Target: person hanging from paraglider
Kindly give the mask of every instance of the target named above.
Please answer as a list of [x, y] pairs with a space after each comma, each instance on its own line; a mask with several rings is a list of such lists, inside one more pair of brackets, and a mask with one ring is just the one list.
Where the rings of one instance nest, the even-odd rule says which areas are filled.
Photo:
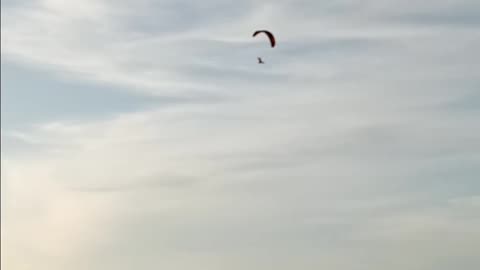
[[[269, 39], [271, 47], [275, 47], [276, 43], [275, 37], [274, 36], [270, 31], [264, 30], [258, 30], [254, 32], [252, 37], [254, 37], [260, 33], [262, 33], [266, 34]], [[264, 62], [261, 57], [257, 57], [258, 63], [259, 64], [264, 64]]]

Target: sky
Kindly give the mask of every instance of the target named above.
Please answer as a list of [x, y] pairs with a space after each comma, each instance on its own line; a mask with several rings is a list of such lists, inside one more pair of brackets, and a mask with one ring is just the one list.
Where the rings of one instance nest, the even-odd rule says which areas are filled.
[[[480, 270], [480, 150], [480, 2], [476, 0], [427, 0], [408, 3], [400, 0], [296, 0], [222, 0], [189, 1], [183, 0], [2, 0], [1, 16], [1, 148], [2, 270], [122, 270], [133, 269], [212, 270], [319, 269], [344, 270]], [[277, 47], [271, 49], [265, 36], [251, 37], [256, 29], [270, 29], [277, 37]], [[257, 65], [257, 56], [264, 58], [265, 65]]]

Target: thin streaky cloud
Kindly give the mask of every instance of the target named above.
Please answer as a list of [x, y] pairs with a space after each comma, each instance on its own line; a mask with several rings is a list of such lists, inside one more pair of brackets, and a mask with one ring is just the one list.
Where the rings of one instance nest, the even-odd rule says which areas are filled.
[[[2, 1], [2, 80], [2, 116], [2, 154], [2, 269], [38, 270], [83, 269], [249, 269], [422, 270], [479, 269], [480, 231], [480, 140], [478, 78], [480, 36], [476, 30], [480, 16], [478, 0], [431, 0], [415, 3], [395, 0], [273, 1], [215, 1], [92, 0], [76, 2], [54, 0]], [[278, 38], [278, 46], [271, 50], [267, 40], [251, 38], [254, 29], [270, 29]], [[129, 98], [139, 101], [134, 109], [116, 103]], [[257, 55], [267, 64], [257, 65]]]

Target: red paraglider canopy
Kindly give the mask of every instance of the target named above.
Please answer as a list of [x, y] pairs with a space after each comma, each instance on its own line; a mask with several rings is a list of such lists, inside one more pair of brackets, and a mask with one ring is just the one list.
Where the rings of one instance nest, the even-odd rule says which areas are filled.
[[253, 37], [254, 37], [260, 33], [263, 33], [267, 35], [270, 41], [271, 46], [272, 48], [275, 47], [276, 41], [274, 35], [270, 32], [266, 30], [258, 30], [253, 33]]

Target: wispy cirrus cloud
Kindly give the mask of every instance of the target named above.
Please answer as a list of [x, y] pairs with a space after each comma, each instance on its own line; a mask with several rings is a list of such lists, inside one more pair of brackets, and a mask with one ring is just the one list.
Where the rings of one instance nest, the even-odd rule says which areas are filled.
[[[59, 88], [56, 94], [108, 88], [111, 93], [120, 92], [155, 100], [147, 107], [137, 107], [136, 111], [116, 109], [106, 93], [101, 102], [115, 113], [84, 118], [76, 116], [43, 118], [27, 125], [2, 126], [2, 266], [8, 269], [126, 269], [155, 267], [177, 269], [311, 269], [326, 268], [342, 270], [379, 269], [477, 269], [480, 264], [475, 252], [480, 248], [479, 216], [480, 134], [478, 102], [479, 38], [474, 14], [480, 14], [476, 1], [428, 1], [414, 4], [395, 1], [336, 1], [330, 2], [296, 1], [210, 1], [199, 3], [160, 1], [93, 1], [71, 2], [46, 0], [2, 3], [2, 60], [54, 74], [34, 86], [18, 83], [20, 75], [1, 85], [11, 98], [21, 84], [24, 93]], [[250, 38], [256, 28], [271, 28], [279, 38], [278, 48], [271, 49], [260, 39]], [[59, 80], [86, 83], [81, 87], [55, 83]], [[264, 55], [267, 65], [256, 65], [256, 55]], [[37, 106], [34, 113], [41, 114], [49, 106]], [[70, 108], [75, 102], [69, 99], [65, 105]], [[91, 104], [84, 102], [85, 115]]]

